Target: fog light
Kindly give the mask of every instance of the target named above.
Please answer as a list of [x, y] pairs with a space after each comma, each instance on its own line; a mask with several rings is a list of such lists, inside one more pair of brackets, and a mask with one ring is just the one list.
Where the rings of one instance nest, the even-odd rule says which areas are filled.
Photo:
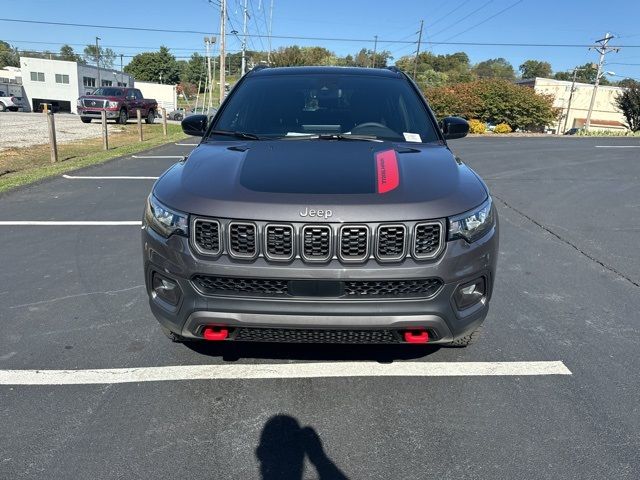
[[180, 289], [177, 283], [155, 272], [154, 271], [152, 278], [152, 290], [155, 296], [172, 305], [177, 305], [180, 299], [181, 293]]
[[458, 287], [454, 295], [454, 300], [459, 310], [462, 310], [470, 307], [484, 300], [486, 295], [486, 283], [484, 277], [482, 277]]

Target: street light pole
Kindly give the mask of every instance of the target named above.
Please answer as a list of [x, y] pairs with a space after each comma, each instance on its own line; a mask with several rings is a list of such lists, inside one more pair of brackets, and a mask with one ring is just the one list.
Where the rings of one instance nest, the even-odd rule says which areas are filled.
[[99, 43], [98, 43], [101, 38], [96, 36], [95, 38], [96, 48], [96, 61], [98, 82], [97, 83], [97, 87], [101, 87], [101, 83], [100, 62], [100, 54]]
[[226, 72], [226, 64], [225, 66], [226, 56], [225, 50], [226, 44], [226, 37], [225, 33], [226, 21], [226, 0], [221, 0], [221, 15], [220, 38], [220, 94], [219, 99], [220, 105], [223, 101], [225, 96]]

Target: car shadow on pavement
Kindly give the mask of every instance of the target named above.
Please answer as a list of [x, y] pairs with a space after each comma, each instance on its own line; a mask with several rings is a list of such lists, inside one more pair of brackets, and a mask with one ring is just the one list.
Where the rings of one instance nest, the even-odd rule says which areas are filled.
[[427, 357], [440, 349], [437, 345], [379, 344], [375, 345], [349, 344], [276, 343], [262, 342], [190, 342], [185, 345], [195, 352], [204, 355], [215, 357], [221, 357], [223, 361], [233, 362], [243, 359], [292, 360], [315, 361], [335, 361], [339, 360], [360, 361], [376, 361], [382, 363], [390, 363], [396, 360], [409, 360]]
[[308, 426], [302, 427], [296, 419], [288, 415], [279, 414], [272, 417], [266, 422], [261, 433], [260, 442], [255, 451], [256, 456], [260, 464], [261, 480], [299, 480], [303, 479], [305, 455], [314, 467], [320, 480], [348, 480], [347, 476], [338, 468], [326, 454], [319, 436], [313, 428]]

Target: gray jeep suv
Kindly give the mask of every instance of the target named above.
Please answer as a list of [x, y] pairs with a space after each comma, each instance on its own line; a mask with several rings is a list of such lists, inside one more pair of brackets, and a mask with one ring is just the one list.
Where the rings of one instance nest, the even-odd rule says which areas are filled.
[[469, 126], [462, 118], [446, 117], [438, 124], [425, 99], [412, 81], [399, 70], [326, 67], [262, 68], [249, 72], [238, 83], [210, 123], [206, 116], [194, 115], [182, 120], [183, 131], [203, 138], [187, 159], [174, 165], [159, 178], [147, 200], [142, 232], [145, 277], [151, 308], [166, 334], [173, 340], [443, 344], [468, 345], [487, 314], [495, 274], [498, 245], [498, 218], [484, 181], [450, 151], [445, 141], [466, 136]]

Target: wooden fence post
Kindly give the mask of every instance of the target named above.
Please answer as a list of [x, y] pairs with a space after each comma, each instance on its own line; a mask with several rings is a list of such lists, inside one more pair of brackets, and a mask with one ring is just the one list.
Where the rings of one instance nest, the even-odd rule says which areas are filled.
[[142, 142], [143, 140], [142, 120], [141, 114], [141, 110], [139, 109], [136, 110], [137, 116], [137, 121], [139, 137], [139, 141]]
[[58, 154], [56, 136], [54, 114], [50, 110], [45, 113], [47, 119], [49, 134], [49, 139], [51, 155], [51, 163], [56, 163], [58, 160]]
[[104, 151], [109, 149], [108, 142], [108, 134], [106, 116], [106, 111], [102, 110], [101, 113], [102, 130], [103, 142], [103, 147]]
[[161, 110], [162, 114], [163, 136], [166, 137], [167, 135], [167, 116], [166, 109], [163, 107]]

